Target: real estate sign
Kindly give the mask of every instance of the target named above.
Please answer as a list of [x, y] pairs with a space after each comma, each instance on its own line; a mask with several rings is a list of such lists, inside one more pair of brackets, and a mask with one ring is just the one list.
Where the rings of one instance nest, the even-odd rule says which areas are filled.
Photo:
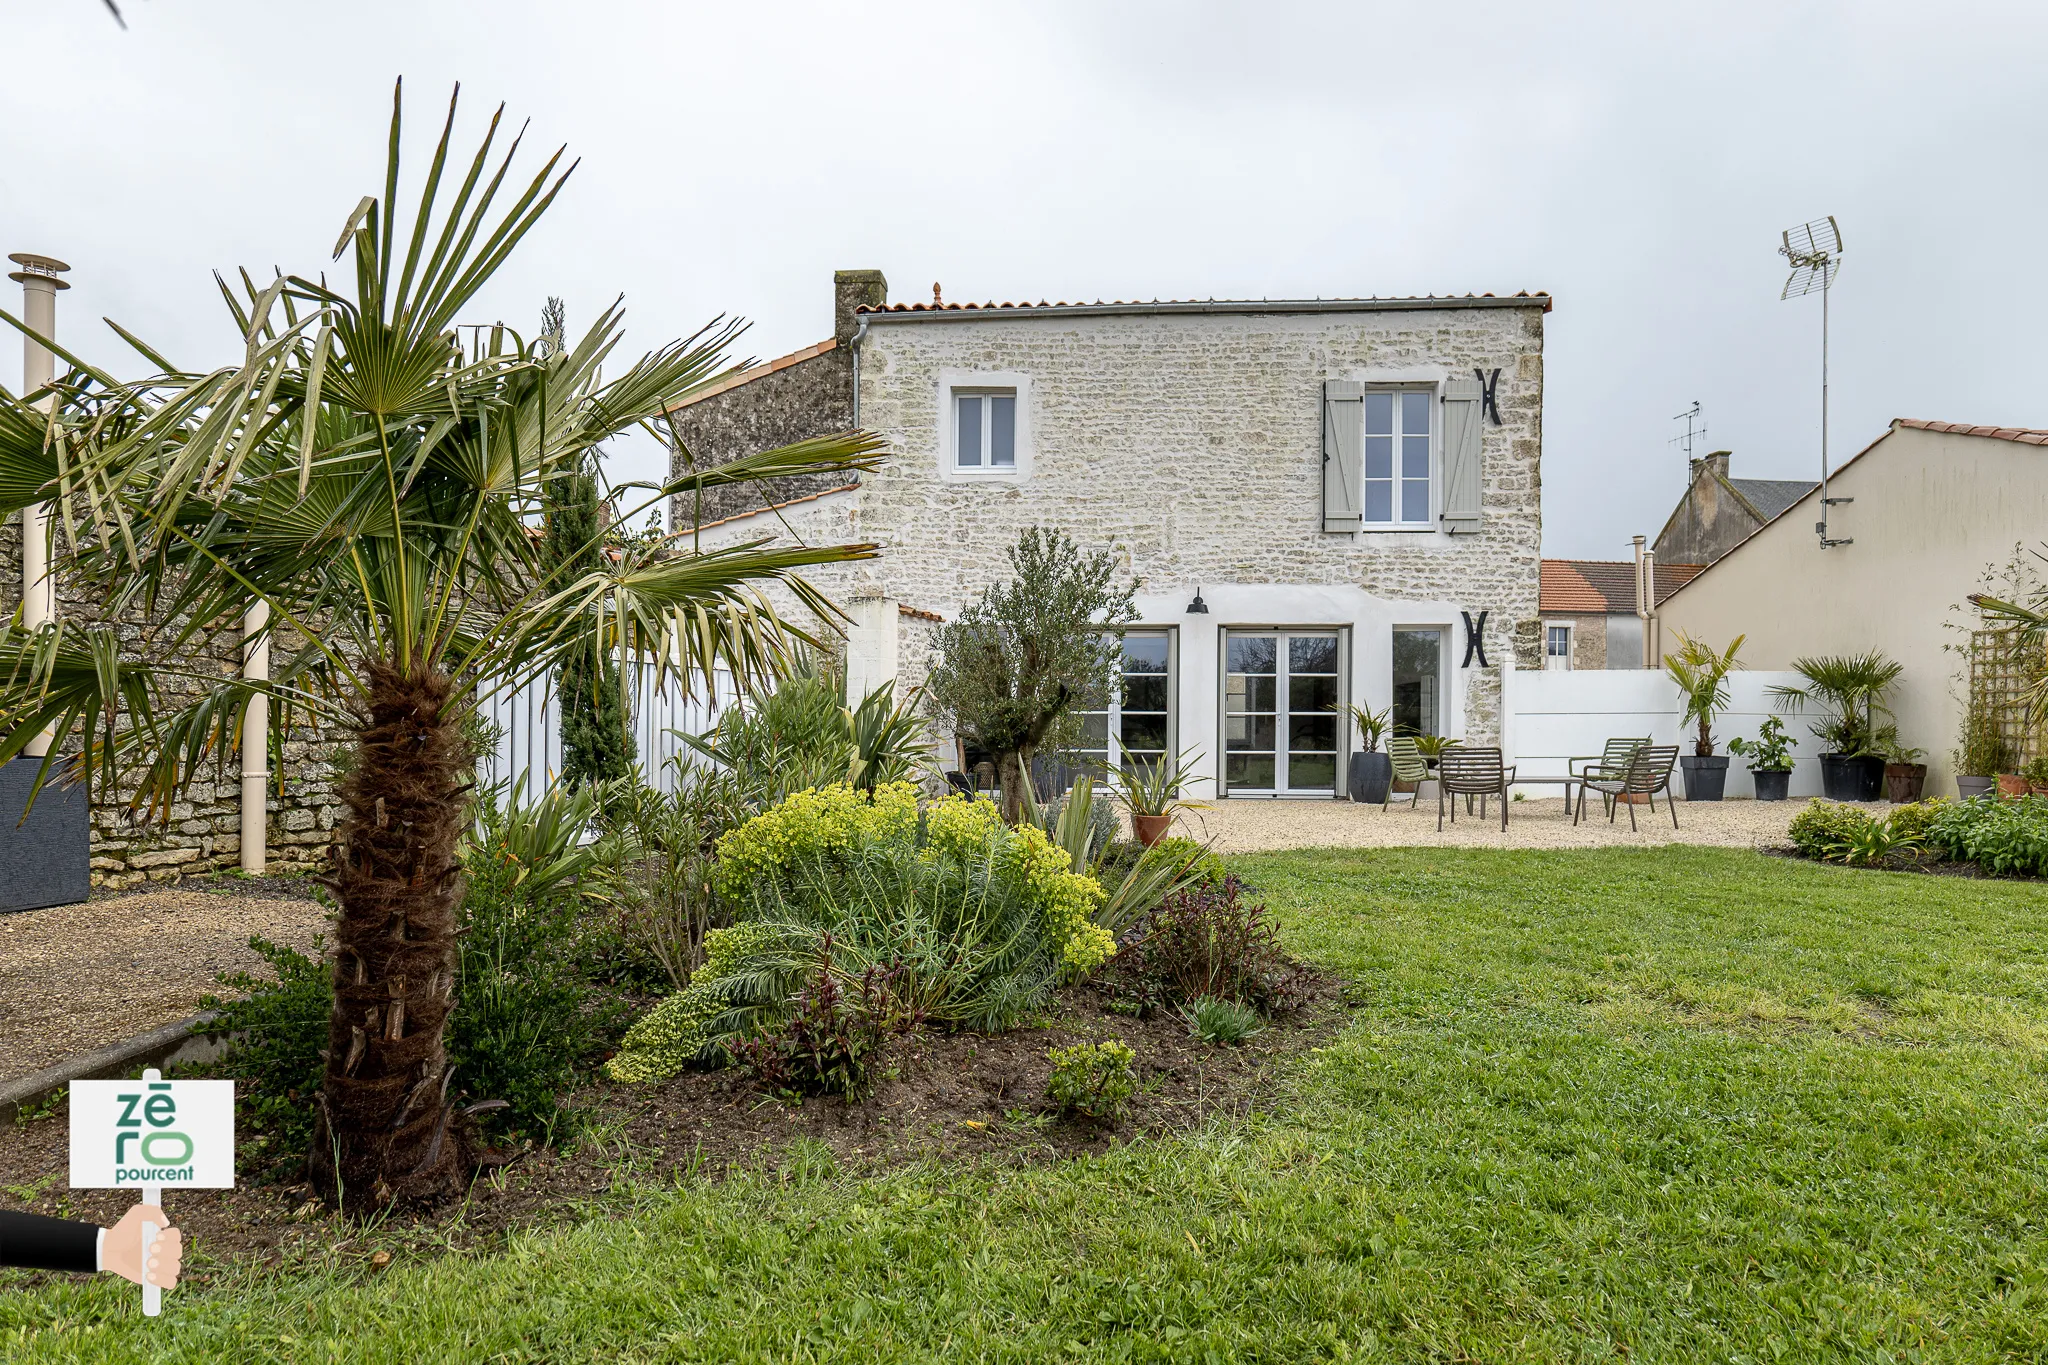
[[153, 1068], [140, 1080], [75, 1081], [70, 1088], [70, 1184], [72, 1188], [225, 1188], [234, 1186], [233, 1081], [164, 1081]]

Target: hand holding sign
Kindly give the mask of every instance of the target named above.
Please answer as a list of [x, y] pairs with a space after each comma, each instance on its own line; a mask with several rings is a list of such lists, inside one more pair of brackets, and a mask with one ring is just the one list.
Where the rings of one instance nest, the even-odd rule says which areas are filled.
[[[175, 1287], [181, 1266], [182, 1252], [182, 1235], [159, 1207], [139, 1203], [128, 1210], [113, 1228], [107, 1229], [101, 1251], [101, 1268], [136, 1283], [167, 1289]], [[145, 1221], [161, 1230], [156, 1235], [145, 1267], [143, 1242]]]
[[102, 1251], [104, 1266], [144, 1286], [144, 1315], [156, 1315], [161, 1288], [174, 1286], [182, 1255], [182, 1238], [158, 1205], [160, 1188], [228, 1188], [233, 1186], [233, 1083], [229, 1081], [164, 1081], [153, 1067], [138, 1081], [78, 1081], [71, 1088], [70, 1183], [73, 1188], [136, 1188], [142, 1192], [141, 1203], [108, 1232]]

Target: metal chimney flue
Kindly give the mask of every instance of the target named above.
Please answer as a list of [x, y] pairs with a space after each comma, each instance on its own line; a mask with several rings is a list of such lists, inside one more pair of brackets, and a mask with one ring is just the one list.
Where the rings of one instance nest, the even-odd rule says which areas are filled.
[[[36, 337], [56, 340], [56, 293], [71, 286], [60, 277], [71, 268], [65, 262], [32, 253], [17, 252], [8, 257], [21, 268], [8, 274], [10, 279], [23, 285], [23, 318], [32, 335], [23, 336], [23, 396], [50, 385], [55, 375], [55, 354]], [[50, 518], [47, 504], [37, 504], [22, 510], [22, 612], [25, 626], [32, 631], [55, 620], [55, 586], [49, 575]], [[25, 753], [38, 758], [48, 753], [49, 740], [46, 733], [29, 742]], [[47, 394], [35, 404], [46, 413], [53, 409], [54, 394]]]

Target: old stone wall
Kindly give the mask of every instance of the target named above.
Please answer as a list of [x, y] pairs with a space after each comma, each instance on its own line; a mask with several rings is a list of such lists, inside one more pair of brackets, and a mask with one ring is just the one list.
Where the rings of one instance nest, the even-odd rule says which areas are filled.
[[[852, 428], [852, 352], [831, 342], [818, 353], [695, 401], [670, 414], [675, 430], [699, 468], [714, 467], [747, 455]], [[687, 527], [700, 517], [706, 523], [757, 510], [766, 503], [787, 501], [850, 482], [851, 475], [839, 473], [802, 476], [708, 490], [701, 496], [676, 497], [671, 506], [671, 526]]]
[[[241, 839], [240, 760], [230, 754], [218, 768], [209, 764], [166, 814], [136, 810], [132, 783], [108, 791], [95, 772], [90, 779], [93, 884], [111, 889], [239, 866]], [[268, 813], [268, 861], [278, 870], [306, 870], [322, 865], [339, 810], [326, 738], [299, 725], [295, 734], [282, 734], [273, 704], [272, 734], [280, 739], [281, 764], [274, 759]], [[58, 615], [108, 625], [121, 636], [127, 657], [146, 649], [147, 622], [135, 613], [107, 622], [97, 596], [76, 583], [58, 580]], [[0, 615], [12, 615], [21, 601], [21, 522], [17, 516], [0, 525]], [[232, 634], [199, 659], [180, 659], [180, 667], [231, 675], [240, 668], [240, 641]], [[273, 643], [273, 657], [281, 657], [290, 646], [282, 637]]]
[[[862, 481], [858, 532], [888, 546], [884, 558], [843, 571], [852, 592], [875, 592], [949, 615], [1006, 571], [1003, 550], [1030, 524], [1064, 527], [1086, 544], [1122, 546], [1146, 592], [1186, 595], [1205, 582], [1352, 586], [1385, 603], [1454, 603], [1486, 618], [1489, 669], [1463, 669], [1464, 733], [1476, 739], [1497, 733], [1498, 666], [1515, 658], [1517, 628], [1538, 617], [1543, 313], [1532, 305], [1482, 308], [1294, 315], [871, 316], [861, 358], [859, 422], [889, 438], [895, 457]], [[1321, 396], [1323, 381], [1433, 382], [1499, 367], [1499, 424], [1482, 430], [1483, 518], [1479, 533], [1455, 536], [1439, 530], [1324, 534], [1321, 522]], [[1029, 433], [1017, 477], [949, 478], [942, 460], [947, 392], [980, 377], [1018, 385]], [[1453, 636], [1451, 667], [1463, 653], [1462, 633]]]

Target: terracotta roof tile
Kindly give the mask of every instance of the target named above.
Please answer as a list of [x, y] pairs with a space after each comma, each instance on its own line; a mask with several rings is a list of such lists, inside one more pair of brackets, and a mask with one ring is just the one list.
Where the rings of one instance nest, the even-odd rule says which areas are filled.
[[[1539, 613], [1594, 614], [1633, 613], [1635, 609], [1635, 567], [1633, 561], [1578, 561], [1543, 559], [1540, 564]], [[1656, 593], [1659, 604], [1704, 569], [1704, 565], [1659, 563], [1655, 565]]]
[[1281, 309], [1306, 306], [1333, 311], [1348, 303], [1366, 308], [1375, 305], [1426, 305], [1432, 303], [1468, 305], [1491, 299], [1538, 301], [1547, 312], [1553, 302], [1547, 292], [1522, 290], [1509, 297], [1492, 293], [1443, 296], [1405, 296], [1303, 300], [1265, 299], [1260, 300], [1172, 299], [1055, 302], [1039, 301], [904, 303], [860, 306], [856, 311], [862, 314], [920, 314], [1051, 309], [1114, 309], [1159, 308], [1194, 310], [1210, 307], [1244, 310]]
[[1916, 419], [1896, 419], [1895, 426], [1924, 430], [1937, 433], [1976, 436], [2036, 445], [2048, 445], [2048, 430], [1977, 425]]
[[899, 604], [899, 611], [900, 615], [914, 619], [936, 623], [943, 623], [944, 617], [936, 613]]

